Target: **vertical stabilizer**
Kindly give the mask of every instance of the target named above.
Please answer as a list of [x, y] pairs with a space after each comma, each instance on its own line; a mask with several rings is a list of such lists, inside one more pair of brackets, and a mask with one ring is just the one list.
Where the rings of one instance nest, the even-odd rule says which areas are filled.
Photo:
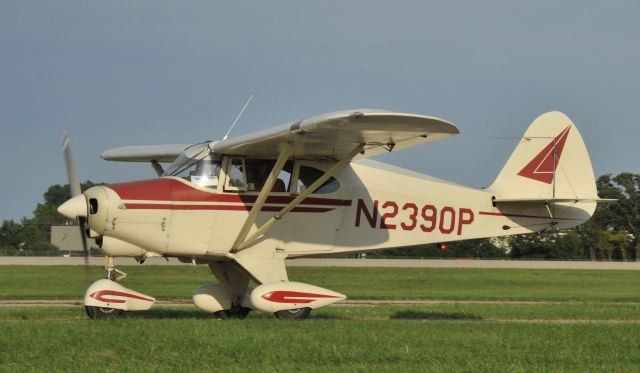
[[562, 200], [594, 200], [598, 199], [594, 175], [590, 159], [583, 140], [575, 125], [566, 115], [560, 112], [548, 112], [536, 118], [527, 130], [504, 167], [494, 182], [488, 189], [499, 200], [530, 200], [537, 199]]

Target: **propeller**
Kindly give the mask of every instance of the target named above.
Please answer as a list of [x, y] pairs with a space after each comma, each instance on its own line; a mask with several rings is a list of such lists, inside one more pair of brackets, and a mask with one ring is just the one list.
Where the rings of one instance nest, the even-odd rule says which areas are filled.
[[58, 212], [68, 218], [77, 220], [79, 226], [81, 239], [83, 247], [84, 263], [86, 268], [88, 266], [89, 256], [89, 251], [86, 234], [87, 210], [87, 205], [85, 197], [81, 193], [81, 188], [76, 169], [75, 163], [71, 153], [70, 142], [67, 132], [63, 133], [62, 146], [71, 194], [71, 198], [58, 208]]

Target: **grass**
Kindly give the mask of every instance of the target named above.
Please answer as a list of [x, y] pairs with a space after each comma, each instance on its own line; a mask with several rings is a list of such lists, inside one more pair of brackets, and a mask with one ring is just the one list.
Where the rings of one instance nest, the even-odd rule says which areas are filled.
[[374, 320], [312, 319], [301, 322], [285, 322], [272, 319], [257, 318], [240, 321], [215, 321], [198, 318], [140, 318], [136, 317], [106, 322], [93, 322], [85, 319], [57, 320], [2, 321], [0, 339], [0, 371], [83, 371], [87, 370], [110, 371], [275, 371], [464, 371], [483, 372], [506, 371], [591, 371], [624, 372], [639, 371], [640, 324], [540, 324], [436, 320]]
[[[266, 314], [254, 312], [245, 320], [218, 321], [190, 306], [156, 308], [145, 312], [127, 314], [124, 318], [105, 322], [88, 320], [81, 307], [53, 308], [0, 308], [0, 371], [278, 371], [393, 371], [492, 372], [499, 371], [640, 372], [640, 276], [633, 271], [375, 268], [289, 268], [290, 279], [309, 283], [345, 293], [352, 299], [431, 299], [476, 301], [470, 303], [400, 304], [335, 306], [314, 311], [310, 319], [302, 322], [279, 321]], [[88, 285], [103, 274], [95, 267], [87, 273], [80, 267], [22, 267], [0, 266], [0, 299], [79, 299]], [[187, 299], [196, 287], [213, 279], [206, 267], [123, 267], [129, 274], [124, 285], [163, 299]], [[499, 303], [503, 301], [533, 301], [537, 303]]]
[[[514, 321], [574, 323], [583, 322], [601, 322], [640, 323], [640, 304], [592, 303], [552, 303], [530, 304], [477, 304], [430, 304], [426, 305], [406, 304], [389, 304], [370, 306], [352, 305], [346, 306], [338, 305], [313, 311], [310, 318], [320, 320], [359, 320], [368, 321], [391, 320], [456, 320], [479, 321]], [[14, 307], [0, 308], [0, 321], [38, 320], [47, 321], [71, 321], [87, 319], [83, 307], [79, 303], [77, 306], [49, 308], [26, 308]], [[144, 312], [131, 312], [124, 315], [128, 319], [212, 319], [210, 315], [197, 310], [194, 306], [165, 307], [159, 306]], [[272, 319], [273, 315], [257, 312], [250, 313], [249, 319]]]
[[[346, 294], [349, 299], [431, 299], [454, 300], [526, 300], [601, 302], [639, 302], [640, 274], [634, 271], [598, 270], [496, 269], [397, 268], [311, 268], [293, 267], [288, 269], [290, 280], [313, 284]], [[80, 299], [91, 282], [105, 275], [101, 268], [93, 267], [86, 271], [81, 266], [2, 266], [0, 270], [0, 299]], [[160, 299], [190, 299], [193, 290], [203, 284], [216, 282], [206, 266], [138, 266], [121, 268], [130, 275], [121, 284]]]

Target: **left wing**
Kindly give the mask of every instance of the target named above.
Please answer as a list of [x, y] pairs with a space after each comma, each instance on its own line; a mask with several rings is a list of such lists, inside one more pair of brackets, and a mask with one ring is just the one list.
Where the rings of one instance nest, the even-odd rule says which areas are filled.
[[368, 109], [335, 112], [309, 118], [263, 131], [221, 141], [209, 144], [214, 153], [247, 156], [259, 158], [277, 158], [284, 146], [290, 143], [293, 147], [293, 157], [297, 159], [323, 159], [338, 160], [343, 158], [359, 145], [364, 144], [364, 151], [354, 158], [368, 157], [393, 150], [397, 150], [427, 143], [457, 135], [459, 131], [454, 125], [439, 118], [410, 114]]
[[112, 161], [131, 162], [172, 162], [187, 148], [191, 146], [190, 144], [167, 144], [163, 145], [154, 145], [132, 146], [128, 146], [110, 149], [102, 153], [101, 156], [104, 160]]

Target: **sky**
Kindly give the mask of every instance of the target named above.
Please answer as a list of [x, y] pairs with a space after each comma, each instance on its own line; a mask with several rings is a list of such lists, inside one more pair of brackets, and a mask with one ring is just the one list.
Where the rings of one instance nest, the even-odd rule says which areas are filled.
[[252, 91], [256, 96], [230, 136], [237, 136], [319, 114], [345, 109], [374, 108], [441, 117], [457, 125], [462, 134], [447, 140], [377, 157], [377, 160], [477, 188], [491, 184], [529, 124], [541, 113], [556, 109], [564, 112], [575, 122], [588, 147], [596, 175], [640, 172], [637, 111], [640, 104], [640, 3], [636, 1], [420, 1], [133, 1], [58, 1], [0, 0], [0, 156], [3, 172], [0, 178], [0, 221], [30, 216], [50, 185], [67, 183], [60, 143], [63, 132], [68, 130], [80, 178], [97, 182], [113, 182], [156, 177], [151, 165], [106, 162], [98, 154], [117, 146], [195, 142], [222, 137]]

